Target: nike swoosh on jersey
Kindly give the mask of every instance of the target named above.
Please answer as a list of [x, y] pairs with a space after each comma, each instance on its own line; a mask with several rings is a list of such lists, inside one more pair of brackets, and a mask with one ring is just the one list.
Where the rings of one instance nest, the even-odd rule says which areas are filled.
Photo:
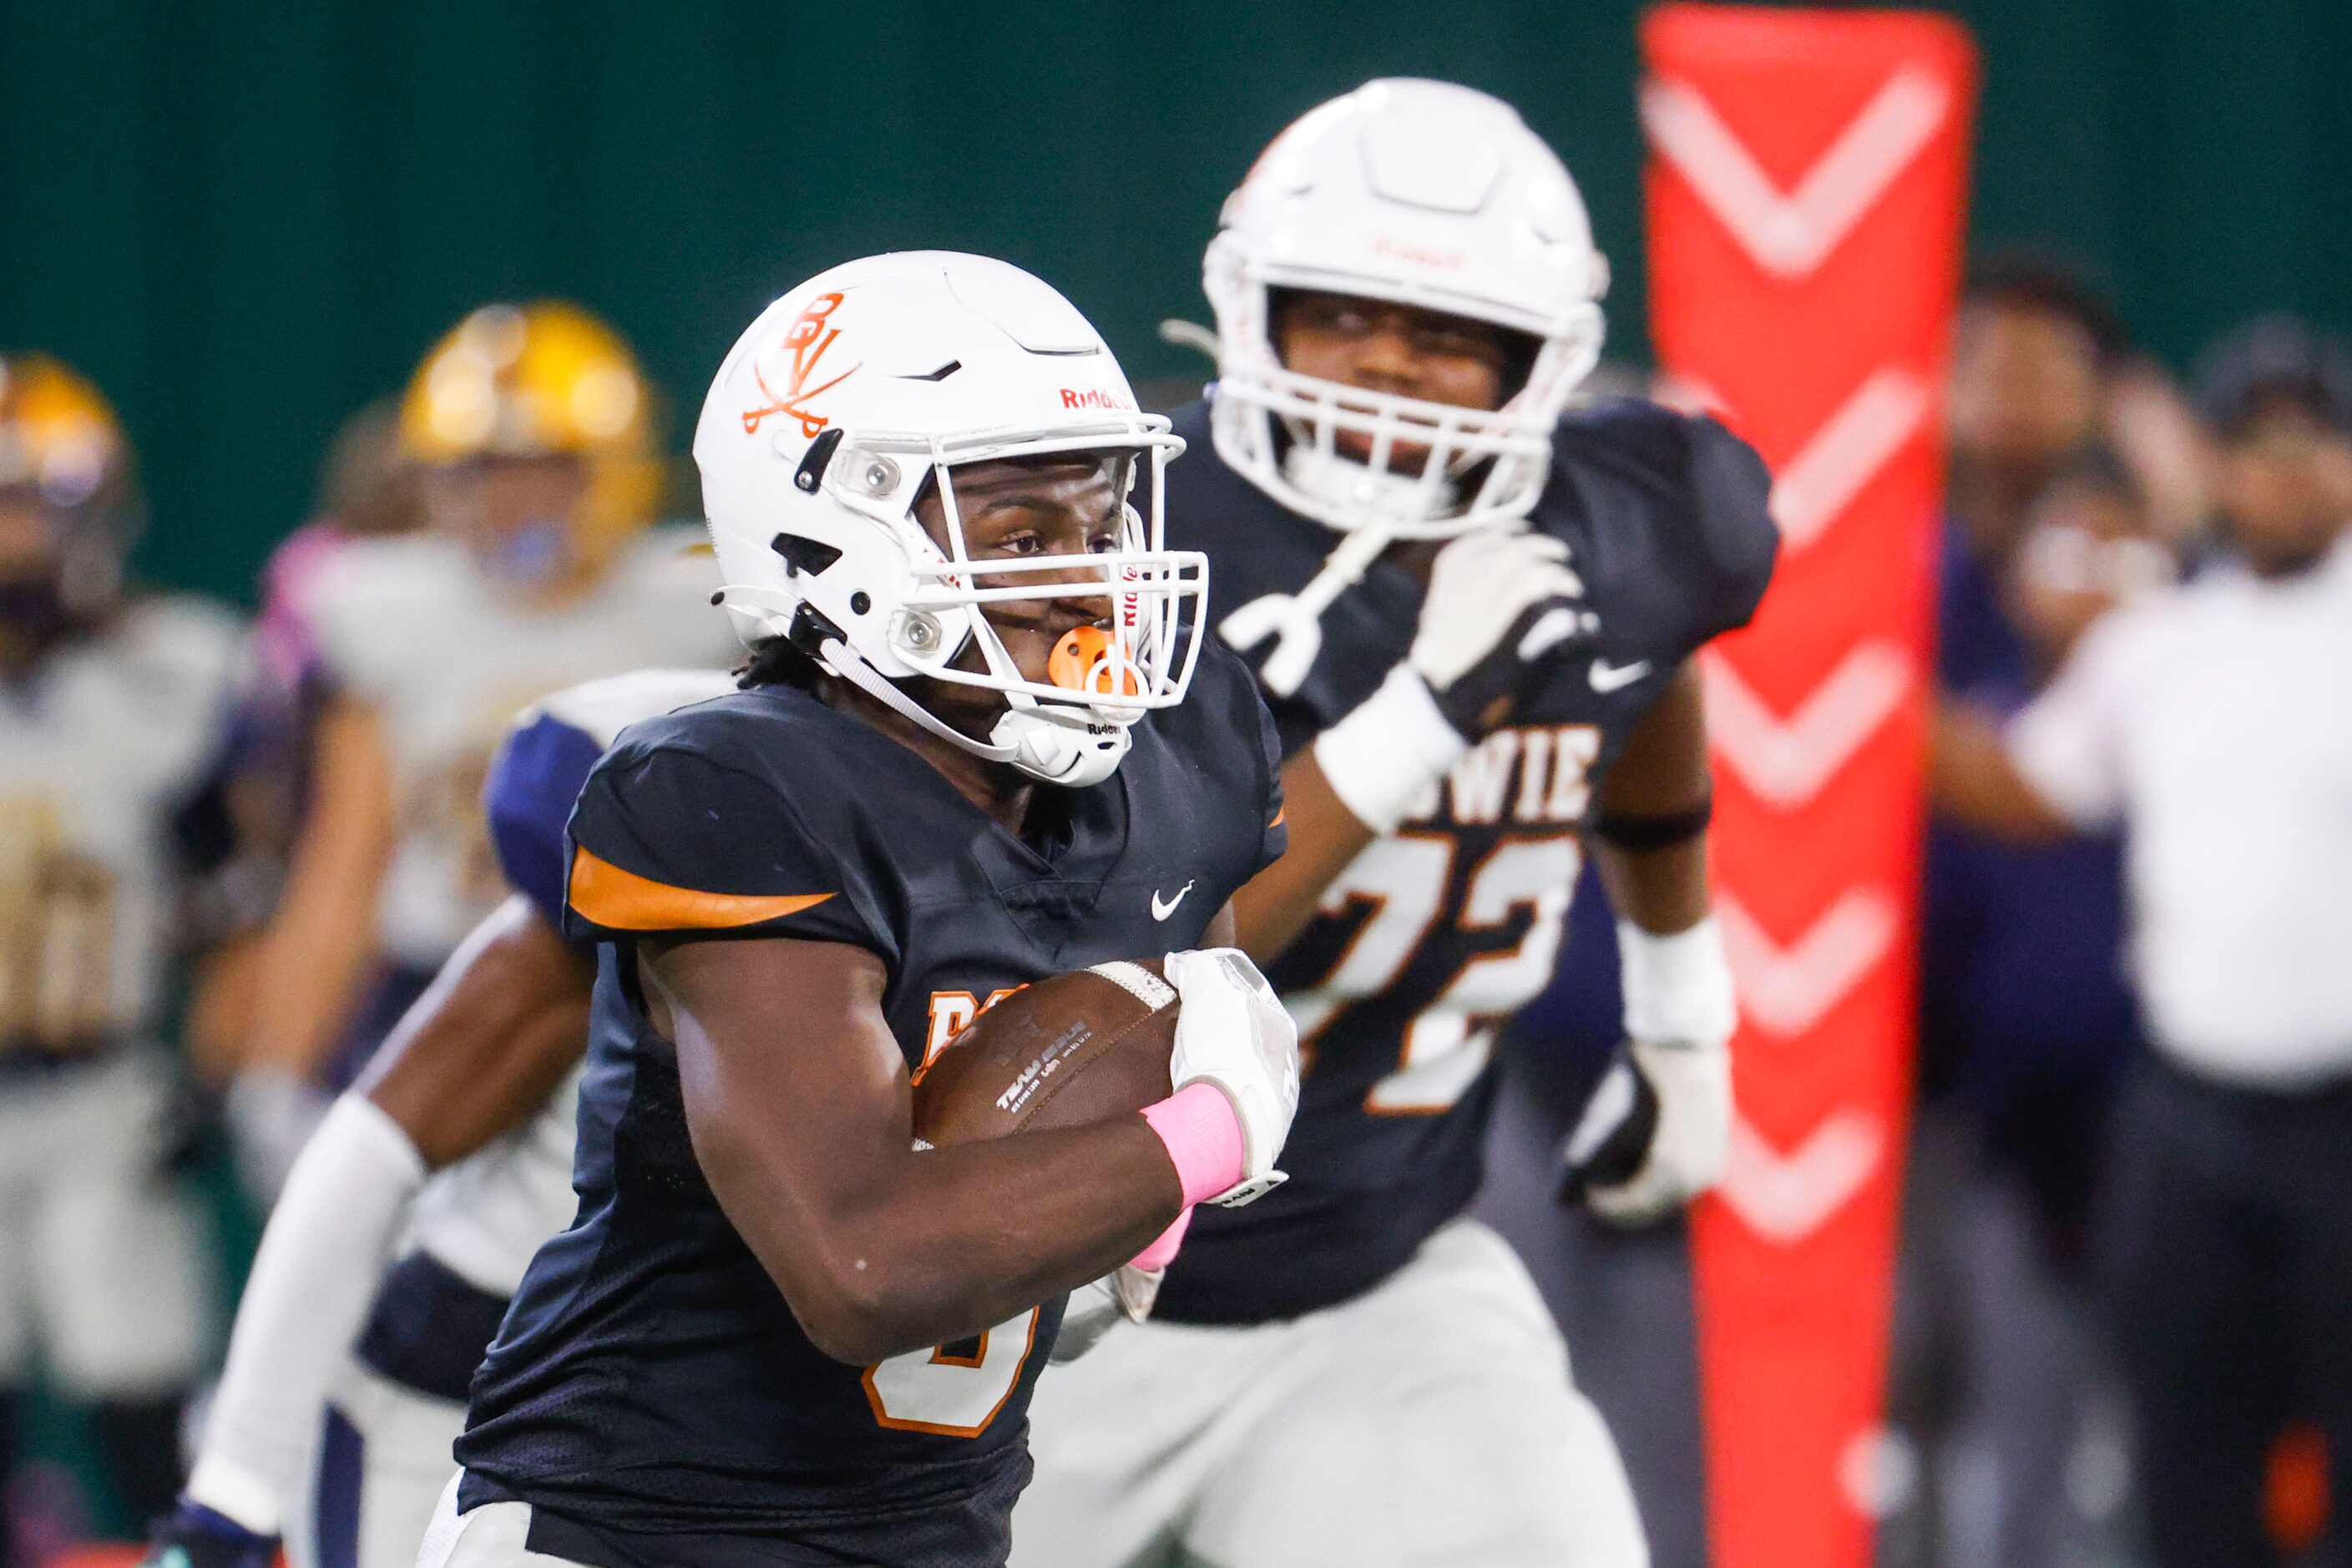
[[1636, 682], [1650, 671], [1650, 661], [1643, 660], [1622, 666], [1612, 666], [1604, 659], [1595, 658], [1589, 669], [1589, 680], [1593, 690], [1603, 695], [1612, 692]]
[[818, 905], [835, 895], [830, 892], [797, 895], [734, 895], [679, 888], [636, 875], [603, 859], [583, 847], [576, 847], [566, 899], [573, 910], [592, 922], [612, 930], [647, 931], [737, 928], [779, 918]]
[[1173, 898], [1163, 901], [1161, 895], [1155, 890], [1150, 900], [1151, 912], [1155, 921], [1163, 921], [1171, 916], [1192, 889], [1194, 881], [1188, 881]]

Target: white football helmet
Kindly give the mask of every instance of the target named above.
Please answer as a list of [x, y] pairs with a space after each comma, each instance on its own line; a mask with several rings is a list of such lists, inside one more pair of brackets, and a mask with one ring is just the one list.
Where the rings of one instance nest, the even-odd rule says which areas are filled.
[[[1444, 537], [1527, 515], [1547, 481], [1553, 428], [1570, 394], [1599, 360], [1607, 273], [1577, 187], [1560, 161], [1507, 103], [1468, 88], [1427, 79], [1378, 79], [1310, 111], [1279, 133], [1226, 203], [1204, 263], [1204, 289], [1217, 319], [1219, 374], [1212, 412], [1213, 439], [1224, 461], [1285, 506], [1342, 531], [1374, 527], [1389, 537]], [[1538, 340], [1530, 374], [1494, 413], [1359, 389], [1286, 370], [1270, 336], [1270, 289], [1315, 290], [1387, 300], [1493, 323]], [[1402, 444], [1431, 449], [1418, 476], [1391, 472], [1390, 455]], [[1370, 444], [1370, 462], [1348, 461], [1333, 447], [1340, 429], [1360, 432]]]
[[[1127, 752], [1134, 721], [1182, 700], [1198, 655], [1197, 624], [1208, 565], [1202, 553], [1161, 549], [1163, 464], [1183, 449], [1164, 417], [1139, 413], [1128, 381], [1101, 336], [1059, 292], [1009, 263], [945, 251], [870, 257], [830, 269], [785, 294], [760, 315], [726, 358], [708, 395], [693, 444], [729, 613], [747, 644], [783, 637], [824, 668], [955, 745], [1045, 781], [1081, 787], [1110, 775]], [[967, 552], [952, 476], [958, 465], [1057, 453], [1099, 454], [1128, 501], [1118, 550], [975, 560]], [[1114, 606], [1107, 626], [1073, 634], [1056, 649], [1051, 683], [1024, 679], [984, 613], [991, 602], [1097, 597]], [[1008, 710], [985, 741], [962, 734], [896, 683], [917, 676], [1003, 692]], [[942, 550], [913, 513], [919, 492], [935, 478], [949, 537]], [[957, 665], [968, 647], [978, 650], [978, 669]]]

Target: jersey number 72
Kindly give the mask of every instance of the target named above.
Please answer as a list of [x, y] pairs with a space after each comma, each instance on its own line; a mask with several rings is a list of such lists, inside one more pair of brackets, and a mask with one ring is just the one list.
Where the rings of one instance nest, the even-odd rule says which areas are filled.
[[[1433, 1114], [1448, 1109], [1478, 1079], [1501, 1024], [1543, 989], [1552, 974], [1580, 866], [1580, 846], [1571, 833], [1503, 837], [1470, 871], [1452, 922], [1463, 938], [1506, 926], [1521, 907], [1532, 911], [1521, 941], [1506, 951], [1476, 954], [1465, 961], [1404, 1028], [1397, 1067], [1367, 1092], [1363, 1109], [1377, 1114]], [[1326, 890], [1319, 908], [1326, 917], [1342, 916], [1355, 904], [1371, 910], [1322, 980], [1285, 997], [1307, 1043], [1351, 1005], [1385, 992], [1405, 973], [1440, 918], [1454, 875], [1458, 842], [1451, 833], [1406, 829], [1368, 846]]]

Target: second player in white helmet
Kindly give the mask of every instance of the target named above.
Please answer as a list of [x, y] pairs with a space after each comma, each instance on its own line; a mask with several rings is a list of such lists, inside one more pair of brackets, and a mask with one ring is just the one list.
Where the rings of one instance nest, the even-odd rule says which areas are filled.
[[[1445, 536], [1528, 513], [1547, 480], [1553, 429], [1570, 395], [1599, 362], [1607, 272], [1575, 183], [1557, 155], [1500, 100], [1449, 82], [1380, 79], [1310, 111], [1277, 136], [1224, 205], [1203, 264], [1204, 289], [1216, 318], [1220, 384], [1212, 427], [1223, 461], [1290, 509], [1343, 532], [1379, 524], [1397, 537]], [[1401, 305], [1500, 328], [1516, 338], [1507, 397], [1485, 410], [1332, 378], [1286, 360], [1276, 342], [1276, 313], [1286, 293], [1327, 292]], [[1428, 451], [1413, 473], [1391, 461], [1403, 447]]]
[[1560, 1335], [1509, 1247], [1464, 1213], [1478, 1184], [1499, 1031], [1551, 976], [1585, 857], [1596, 860], [1620, 915], [1630, 1044], [1570, 1156], [1579, 1201], [1628, 1224], [1663, 1215], [1716, 1179], [1729, 1131], [1730, 978], [1706, 904], [1707, 770], [1694, 651], [1753, 612], [1774, 559], [1762, 464], [1721, 426], [1640, 403], [1568, 407], [1600, 350], [1602, 268], [1568, 173], [1509, 107], [1465, 87], [1382, 79], [1311, 111], [1276, 138], [1227, 203], [1203, 272], [1217, 321], [1218, 382], [1173, 425], [1194, 447], [1170, 475], [1170, 541], [1207, 553], [1217, 583], [1215, 636], [1251, 663], [1280, 731], [1289, 849], [1235, 898], [1238, 942], [1263, 963], [1311, 1050], [1281, 1188], [1243, 1212], [1202, 1211], [1147, 1322], [1044, 1383], [1033, 1413], [1037, 1475], [1016, 1519], [1016, 1564], [1118, 1568], [1180, 1556], [1240, 1568], [1328, 1562], [1636, 1568], [1647, 1560], [1639, 1521], [1609, 1430], [1570, 1377]]

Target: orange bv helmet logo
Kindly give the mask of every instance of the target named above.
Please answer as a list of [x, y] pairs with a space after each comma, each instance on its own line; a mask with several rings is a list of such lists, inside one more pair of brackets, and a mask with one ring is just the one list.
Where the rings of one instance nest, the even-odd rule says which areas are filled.
[[830, 425], [829, 418], [808, 409], [808, 401], [837, 385], [863, 366], [861, 362], [814, 386], [808, 384], [841, 331], [826, 325], [827, 319], [843, 302], [844, 295], [834, 291], [816, 297], [792, 323], [782, 342], [791, 357], [791, 375], [786, 390], [780, 395], [767, 382], [754, 361], [753, 376], [768, 403], [745, 411], [741, 416], [745, 434], [755, 434], [763, 419], [779, 415], [797, 420], [804, 436], [812, 439]]

